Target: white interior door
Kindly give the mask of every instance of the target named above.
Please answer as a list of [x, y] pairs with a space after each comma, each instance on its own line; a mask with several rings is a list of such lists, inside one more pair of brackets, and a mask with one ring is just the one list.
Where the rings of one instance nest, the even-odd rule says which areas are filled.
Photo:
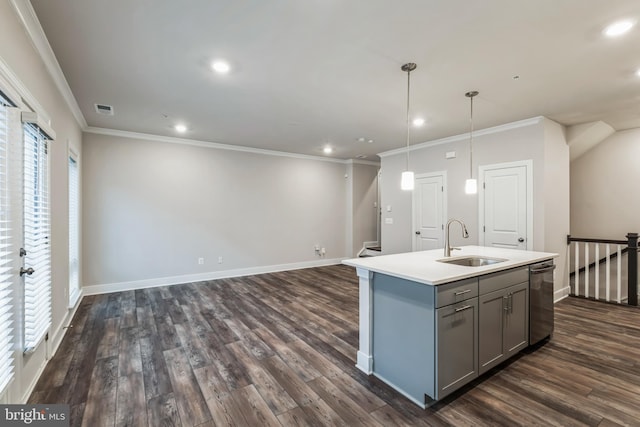
[[480, 167], [480, 175], [482, 184], [480, 204], [480, 213], [481, 245], [515, 249], [532, 249], [532, 161], [526, 161]]
[[444, 246], [444, 225], [446, 214], [446, 197], [445, 172], [439, 172], [431, 174], [421, 175], [416, 176], [415, 187], [413, 194], [413, 205], [414, 209], [413, 216], [414, 235], [413, 242], [413, 250], [417, 251], [441, 248]]

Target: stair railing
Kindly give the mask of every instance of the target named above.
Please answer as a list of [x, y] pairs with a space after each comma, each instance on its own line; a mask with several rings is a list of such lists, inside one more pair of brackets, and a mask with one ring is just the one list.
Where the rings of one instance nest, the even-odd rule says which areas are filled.
[[[578, 238], [567, 235], [567, 258], [571, 263], [571, 247], [573, 243], [573, 270], [569, 275], [569, 284], [573, 280], [573, 285], [571, 289], [571, 295], [579, 296], [612, 302], [623, 303], [622, 290], [623, 269], [622, 258], [623, 254], [627, 255], [626, 267], [627, 271], [627, 305], [638, 306], [638, 300], [638, 233], [628, 233], [625, 240]], [[604, 264], [605, 272], [604, 296], [600, 294], [600, 272], [601, 264]], [[615, 260], [615, 282], [614, 297], [610, 296], [612, 292], [611, 281], [611, 260]], [[590, 293], [592, 287], [590, 282], [591, 272], [594, 272], [593, 294]], [[604, 245], [605, 255], [602, 259], [600, 254], [601, 245]], [[593, 262], [590, 253], [591, 243], [594, 247]], [[580, 268], [582, 253], [584, 254], [584, 264]], [[611, 245], [615, 245], [615, 251], [611, 253]]]

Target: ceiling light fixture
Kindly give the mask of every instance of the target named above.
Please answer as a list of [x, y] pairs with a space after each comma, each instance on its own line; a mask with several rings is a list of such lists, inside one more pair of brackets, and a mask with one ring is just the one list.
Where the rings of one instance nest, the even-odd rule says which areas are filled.
[[225, 74], [229, 72], [230, 70], [230, 65], [225, 61], [217, 60], [213, 62], [212, 62], [211, 66], [214, 71], [220, 74]]
[[407, 63], [401, 66], [401, 70], [407, 72], [407, 111], [406, 124], [407, 128], [406, 137], [406, 169], [401, 176], [401, 189], [407, 191], [412, 191], [414, 188], [414, 173], [409, 170], [409, 154], [410, 132], [410, 72], [415, 70], [418, 66], [414, 63]]
[[424, 125], [425, 123], [425, 119], [421, 118], [415, 118], [412, 123], [413, 123], [414, 126], [419, 127]]
[[324, 153], [327, 154], [331, 154], [333, 151], [332, 147], [328, 146], [325, 146], [323, 150]]
[[473, 120], [473, 98], [480, 93], [477, 91], [470, 91], [464, 94], [470, 99], [470, 123], [469, 146], [470, 170], [469, 179], [466, 180], [465, 185], [465, 194], [477, 194], [477, 180], [473, 178], [473, 133], [474, 129]]
[[623, 20], [614, 23], [606, 27], [604, 31], [604, 34], [609, 37], [617, 37], [622, 35], [626, 33], [635, 25], [635, 21], [631, 20]]
[[176, 124], [174, 127], [174, 128], [177, 132], [182, 133], [186, 132], [187, 128], [186, 125], [182, 124]]

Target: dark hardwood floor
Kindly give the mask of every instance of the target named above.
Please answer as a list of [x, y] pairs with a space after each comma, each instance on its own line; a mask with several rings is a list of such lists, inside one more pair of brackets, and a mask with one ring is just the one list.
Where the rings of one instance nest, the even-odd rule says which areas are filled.
[[569, 297], [556, 305], [556, 331], [552, 340], [535, 351], [527, 351], [429, 409], [423, 411], [378, 380], [360, 373], [354, 366], [358, 339], [358, 290], [355, 270], [345, 266], [333, 266], [85, 297], [55, 357], [49, 363], [30, 399], [30, 403], [66, 403], [71, 405], [71, 425], [76, 426], [321, 426], [326, 425], [361, 426], [475, 426], [490, 425], [593, 426], [640, 425], [640, 310]]

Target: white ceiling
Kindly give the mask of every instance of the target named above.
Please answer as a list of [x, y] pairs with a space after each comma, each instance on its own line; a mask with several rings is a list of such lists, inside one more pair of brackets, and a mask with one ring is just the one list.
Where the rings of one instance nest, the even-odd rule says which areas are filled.
[[[406, 74], [399, 69], [404, 62], [416, 62], [419, 68], [411, 74], [412, 116], [423, 116], [428, 124], [412, 131], [411, 144], [467, 132], [469, 127], [469, 102], [464, 93], [472, 89], [480, 92], [473, 105], [476, 130], [541, 115], [567, 125], [603, 120], [618, 130], [640, 126], [640, 78], [634, 74], [640, 67], [640, 24], [618, 39], [604, 38], [603, 27], [622, 18], [640, 19], [640, 0], [273, 0], [194, 0], [185, 2], [172, 0], [30, 0], [88, 126], [186, 138], [319, 156], [325, 143], [336, 147], [332, 157], [347, 159], [362, 154], [376, 160], [375, 154], [403, 146], [406, 136]], [[221, 57], [231, 62], [232, 72], [224, 77], [211, 72], [210, 61]], [[116, 114], [111, 117], [96, 114], [94, 103], [113, 105]], [[183, 137], [171, 128], [176, 122], [185, 122], [190, 129]], [[374, 139], [374, 143], [357, 141], [361, 137]]]

